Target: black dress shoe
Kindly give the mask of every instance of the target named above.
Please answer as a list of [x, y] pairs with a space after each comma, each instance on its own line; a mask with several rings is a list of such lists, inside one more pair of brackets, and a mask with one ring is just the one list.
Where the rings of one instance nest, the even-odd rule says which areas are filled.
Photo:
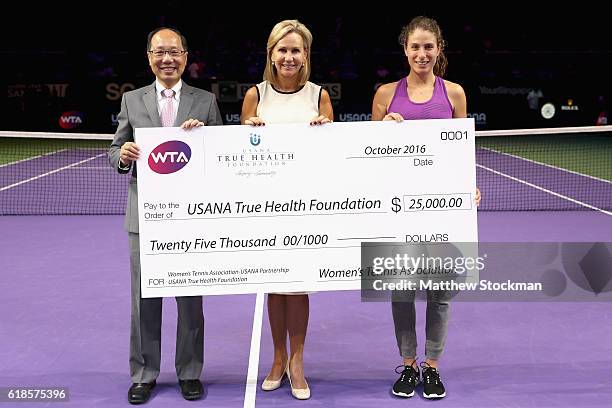
[[202, 385], [199, 379], [193, 379], [191, 380], [179, 380], [179, 384], [181, 389], [182, 396], [187, 400], [196, 400], [202, 397], [203, 390]]
[[133, 383], [130, 388], [128, 392], [128, 402], [132, 404], [143, 404], [149, 400], [151, 394], [151, 390], [157, 385], [155, 380], [150, 383]]

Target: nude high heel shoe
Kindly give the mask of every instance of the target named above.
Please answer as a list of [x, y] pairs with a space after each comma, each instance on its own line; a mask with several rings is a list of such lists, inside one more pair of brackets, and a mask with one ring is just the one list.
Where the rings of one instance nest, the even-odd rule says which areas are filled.
[[309, 399], [311, 395], [309, 386], [307, 384], [305, 389], [298, 389], [293, 387], [292, 385], [289, 365], [289, 361], [287, 362], [286, 373], [290, 383], [291, 390], [293, 397], [299, 400], [305, 400]]
[[278, 389], [281, 385], [285, 377], [286, 373], [287, 372], [283, 372], [280, 379], [278, 380], [269, 380], [267, 376], [261, 384], [261, 389], [264, 391], [272, 391]]

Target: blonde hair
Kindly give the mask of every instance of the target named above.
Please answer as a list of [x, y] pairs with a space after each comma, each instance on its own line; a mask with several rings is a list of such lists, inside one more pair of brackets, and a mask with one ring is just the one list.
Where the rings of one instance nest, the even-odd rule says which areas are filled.
[[263, 76], [264, 80], [268, 81], [273, 85], [278, 85], [276, 68], [271, 59], [273, 49], [282, 38], [291, 33], [296, 33], [302, 37], [306, 56], [303, 66], [298, 74], [298, 82], [299, 86], [303, 85], [309, 80], [311, 67], [310, 59], [312, 40], [312, 35], [308, 28], [297, 20], [285, 20], [276, 24], [273, 28], [269, 36], [267, 44], [267, 61]]

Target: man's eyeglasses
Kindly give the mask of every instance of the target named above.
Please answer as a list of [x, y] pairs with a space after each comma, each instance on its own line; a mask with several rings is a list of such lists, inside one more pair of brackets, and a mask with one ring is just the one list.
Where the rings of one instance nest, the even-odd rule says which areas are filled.
[[158, 59], [162, 59], [165, 55], [167, 53], [170, 57], [175, 58], [177, 58], [185, 54], [187, 51], [175, 49], [171, 49], [173, 50], [155, 50], [147, 51], [154, 57]]

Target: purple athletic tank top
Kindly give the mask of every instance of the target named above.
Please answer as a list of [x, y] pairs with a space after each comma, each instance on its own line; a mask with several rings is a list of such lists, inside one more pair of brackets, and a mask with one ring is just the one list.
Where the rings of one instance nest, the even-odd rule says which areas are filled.
[[452, 106], [448, 97], [443, 79], [436, 76], [435, 81], [433, 94], [430, 100], [422, 103], [416, 103], [411, 101], [407, 92], [407, 81], [406, 77], [402, 78], [398, 83], [392, 100], [387, 111], [401, 114], [403, 118], [407, 120], [426, 119], [447, 119], [453, 117], [453, 113]]

